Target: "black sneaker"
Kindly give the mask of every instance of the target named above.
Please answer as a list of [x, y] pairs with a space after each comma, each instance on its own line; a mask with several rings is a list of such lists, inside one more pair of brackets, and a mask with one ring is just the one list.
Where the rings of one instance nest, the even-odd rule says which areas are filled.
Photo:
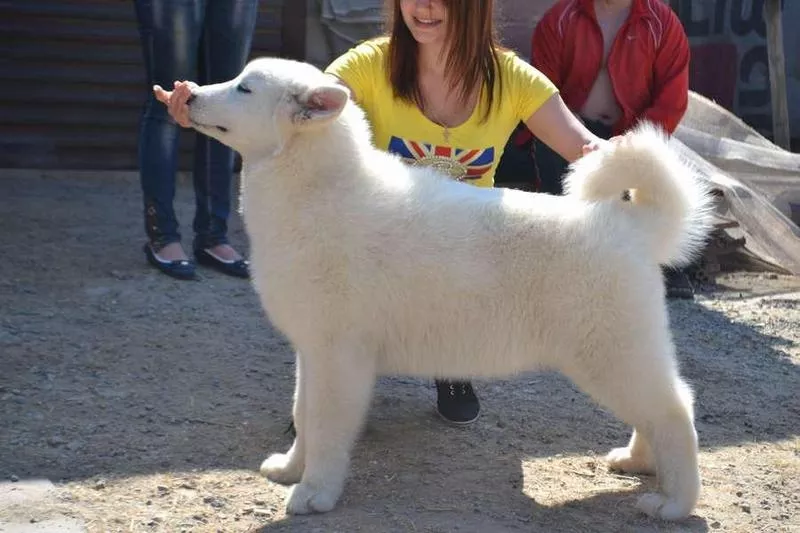
[[476, 395], [470, 382], [460, 382], [442, 381], [436, 380], [437, 394], [437, 410], [441, 417], [447, 421], [457, 425], [467, 425], [472, 423], [479, 418], [480, 410], [480, 404]]
[[666, 289], [666, 294], [667, 298], [678, 299], [694, 299], [694, 288], [686, 272], [680, 269], [665, 267], [663, 271]]

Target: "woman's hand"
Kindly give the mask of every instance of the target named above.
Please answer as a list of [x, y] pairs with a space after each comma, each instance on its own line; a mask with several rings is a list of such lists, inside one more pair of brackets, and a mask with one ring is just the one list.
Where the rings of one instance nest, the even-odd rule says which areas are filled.
[[189, 116], [189, 109], [187, 103], [191, 96], [192, 90], [200, 87], [193, 82], [187, 81], [175, 81], [173, 91], [167, 91], [158, 85], [153, 86], [154, 94], [157, 100], [161, 102], [167, 106], [170, 116], [180, 125], [184, 127], [191, 127], [191, 122]]
[[601, 149], [618, 143], [622, 140], [622, 136], [617, 135], [607, 140], [600, 138], [595, 139], [587, 143], [582, 146], [582, 155], [584, 156], [590, 153]]

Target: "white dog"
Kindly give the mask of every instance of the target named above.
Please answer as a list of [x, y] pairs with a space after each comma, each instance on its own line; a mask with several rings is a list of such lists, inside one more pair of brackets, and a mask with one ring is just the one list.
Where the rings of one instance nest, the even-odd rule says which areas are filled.
[[[653, 127], [641, 126], [615, 146], [587, 155], [572, 167], [565, 198], [500, 189], [486, 190], [450, 180], [430, 168], [413, 167], [372, 146], [368, 123], [345, 89], [311, 65], [279, 59], [257, 59], [231, 82], [197, 88], [189, 105], [194, 127], [239, 151], [243, 158], [243, 211], [250, 240], [255, 285], [269, 317], [297, 348], [297, 374], [293, 414], [298, 435], [288, 453], [271, 455], [261, 466], [262, 473], [277, 483], [294, 484], [286, 502], [290, 514], [331, 511], [343, 489], [351, 449], [367, 412], [376, 376], [401, 374], [445, 378], [499, 377], [541, 368], [557, 369], [635, 429], [628, 447], [613, 450], [608, 457], [611, 467], [629, 472], [658, 473], [660, 492], [641, 496], [637, 506], [650, 515], [672, 520], [687, 516], [696, 504], [700, 486], [691, 391], [680, 378], [669, 328], [659, 264], [686, 262], [702, 242], [708, 226], [708, 194]], [[620, 198], [624, 190], [631, 190], [630, 202]]]

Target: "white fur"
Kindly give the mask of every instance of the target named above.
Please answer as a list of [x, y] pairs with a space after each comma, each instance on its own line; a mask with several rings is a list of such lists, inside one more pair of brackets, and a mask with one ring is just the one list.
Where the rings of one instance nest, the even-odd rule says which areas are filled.
[[[395, 157], [371, 147], [369, 130], [362, 111], [348, 100], [348, 93], [311, 65], [276, 59], [259, 59], [232, 82], [199, 88], [190, 109], [196, 128], [237, 149], [243, 156], [243, 205], [257, 290], [273, 324], [285, 333], [298, 351], [294, 414], [297, 437], [289, 452], [268, 457], [260, 469], [270, 480], [294, 485], [286, 503], [291, 514], [332, 510], [343, 488], [351, 449], [366, 414], [376, 376], [399, 374], [447, 378], [498, 377], [535, 369], [556, 368], [636, 430], [628, 446], [609, 453], [611, 467], [632, 472], [657, 472], [661, 492], [641, 496], [638, 507], [651, 515], [673, 520], [687, 516], [696, 504], [700, 486], [691, 392], [679, 376], [666, 311], [659, 262], [686, 261], [707, 233], [708, 195], [652, 126], [640, 126], [617, 147], [589, 154], [573, 167], [565, 198], [498, 189], [486, 190], [449, 180], [432, 170], [408, 166]], [[620, 199], [624, 189], [634, 189], [630, 203]]]

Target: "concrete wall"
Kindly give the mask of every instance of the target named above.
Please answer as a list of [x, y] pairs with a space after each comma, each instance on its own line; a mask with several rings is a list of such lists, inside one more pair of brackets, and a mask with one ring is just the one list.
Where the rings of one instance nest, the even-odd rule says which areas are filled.
[[527, 59], [530, 55], [531, 38], [532, 30], [550, 6], [556, 2], [552, 0], [495, 0], [496, 7], [495, 22], [499, 37], [503, 45], [516, 50], [519, 55]]

